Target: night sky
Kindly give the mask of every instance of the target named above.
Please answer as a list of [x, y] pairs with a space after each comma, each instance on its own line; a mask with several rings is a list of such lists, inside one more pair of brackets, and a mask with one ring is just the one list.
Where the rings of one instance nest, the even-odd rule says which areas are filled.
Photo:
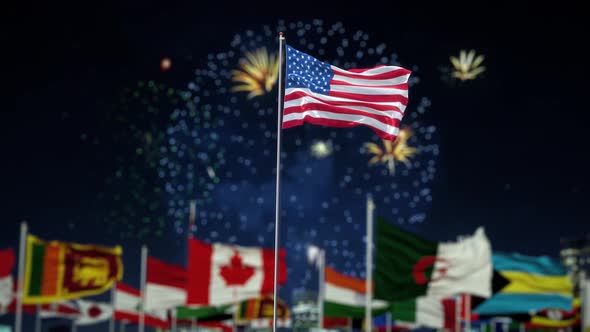
[[[245, 53], [263, 47], [276, 53], [276, 29], [284, 30], [288, 43], [317, 58], [339, 66], [371, 67], [385, 60], [415, 71], [404, 123], [415, 132], [408, 144], [419, 149], [410, 167], [398, 162], [393, 177], [383, 165], [367, 165], [370, 155], [362, 152], [364, 142], [381, 143], [369, 128], [333, 129], [308, 125], [284, 131], [282, 247], [288, 249], [290, 281], [280, 294], [288, 300], [293, 289], [316, 287], [315, 273], [305, 260], [305, 245], [313, 244], [326, 248], [329, 264], [348, 273], [363, 277], [365, 193], [372, 192], [377, 204], [376, 214], [437, 242], [453, 240], [483, 225], [495, 250], [559, 257], [560, 238], [582, 236], [590, 231], [588, 221], [587, 74], [588, 51], [582, 51], [587, 23], [579, 6], [562, 5], [550, 8], [512, 5], [471, 4], [457, 7], [402, 3], [375, 4], [365, 8], [320, 7], [300, 2], [291, 11], [286, 4], [247, 3], [231, 6], [219, 3], [146, 1], [42, 4], [13, 13], [15, 20], [4, 48], [3, 90], [8, 100], [2, 109], [2, 227], [0, 246], [17, 248], [19, 223], [28, 220], [32, 233], [44, 238], [124, 246], [127, 283], [137, 286], [140, 244], [149, 244], [151, 255], [176, 263], [184, 263], [188, 200], [198, 199], [197, 222], [192, 234], [204, 240], [271, 247], [273, 243], [276, 87], [263, 96], [247, 99], [245, 93], [231, 92], [231, 73]], [[462, 48], [485, 55], [486, 71], [475, 80], [462, 82], [448, 78], [449, 56], [457, 56]], [[332, 143], [333, 153], [321, 159], [310, 153], [311, 145], [319, 141]], [[170, 57], [173, 66], [167, 71], [160, 70], [160, 59]], [[336, 51], [345, 38], [349, 44], [342, 55]], [[383, 54], [367, 52], [386, 44]]]

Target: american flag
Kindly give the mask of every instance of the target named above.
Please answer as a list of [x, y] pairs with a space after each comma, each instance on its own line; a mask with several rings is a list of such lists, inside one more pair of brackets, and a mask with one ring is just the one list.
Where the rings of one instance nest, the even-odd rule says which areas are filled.
[[285, 98], [283, 118], [283, 128], [288, 128], [308, 123], [333, 127], [349, 127], [364, 125], [372, 128], [381, 138], [394, 141], [398, 134], [401, 120], [408, 102], [408, 81], [411, 71], [397, 66], [379, 66], [367, 69], [356, 69], [344, 70], [318, 60], [287, 45], [287, 61]]

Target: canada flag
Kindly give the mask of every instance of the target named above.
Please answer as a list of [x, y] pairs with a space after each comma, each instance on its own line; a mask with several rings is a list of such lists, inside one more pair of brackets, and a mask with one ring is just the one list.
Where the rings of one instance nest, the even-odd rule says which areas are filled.
[[[187, 280], [187, 305], [215, 305], [228, 304], [247, 299], [260, 297], [265, 294], [273, 293], [274, 287], [274, 250], [257, 247], [248, 247], [234, 246], [216, 243], [212, 244], [207, 244], [195, 239], [189, 239], [189, 256]], [[287, 271], [284, 250], [279, 250], [278, 280], [279, 284], [285, 284]]]

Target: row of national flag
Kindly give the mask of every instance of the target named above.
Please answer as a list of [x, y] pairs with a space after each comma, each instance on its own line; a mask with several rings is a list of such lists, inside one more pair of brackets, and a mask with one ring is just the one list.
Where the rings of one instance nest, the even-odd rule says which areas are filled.
[[[153, 257], [146, 257], [141, 269], [146, 276], [143, 293], [121, 282], [123, 275], [122, 248], [43, 240], [33, 235], [27, 234], [24, 257], [24, 275], [22, 289], [22, 312], [38, 313], [42, 317], [58, 317], [71, 318], [79, 325], [95, 323], [112, 317], [116, 320], [124, 320], [131, 323], [139, 323], [140, 311], [144, 316], [144, 325], [162, 328], [169, 326], [172, 311], [178, 320], [205, 317], [241, 302], [257, 298], [273, 292], [274, 270], [274, 250], [257, 247], [247, 247], [215, 243], [208, 244], [193, 238], [188, 238], [189, 256], [186, 266], [171, 264]], [[17, 286], [12, 276], [16, 263], [13, 249], [0, 250], [0, 313], [17, 312]], [[278, 281], [280, 286], [286, 282], [285, 251], [279, 250]], [[88, 296], [98, 295], [112, 289], [110, 304], [87, 300]], [[262, 321], [255, 321], [259, 324], [269, 324]]]
[[[457, 300], [469, 295], [470, 307], [461, 311], [470, 311], [470, 321], [484, 320], [499, 316], [513, 316], [515, 320], [523, 321], [532, 327], [564, 327], [580, 324], [580, 312], [579, 299], [574, 299], [573, 286], [562, 263], [547, 256], [529, 256], [516, 253], [492, 253], [491, 246], [482, 227], [469, 236], [465, 236], [454, 242], [439, 243], [428, 240], [394, 226], [379, 217], [376, 222], [374, 295], [371, 309], [374, 317], [387, 313], [400, 326], [411, 328], [420, 326], [441, 329], [452, 329], [457, 322]], [[345, 275], [326, 265], [323, 297], [324, 315], [331, 318], [342, 317], [361, 319], [365, 316], [365, 280]]]
[[[257, 247], [247, 247], [218, 244], [207, 244], [195, 239], [189, 239], [189, 261], [186, 268], [179, 265], [170, 264], [152, 257], [147, 258], [147, 291], [146, 308], [172, 307], [182, 305], [221, 305], [258, 297], [263, 294], [272, 293], [274, 276], [274, 251]], [[123, 277], [122, 250], [120, 246], [109, 247], [52, 241], [44, 241], [35, 236], [29, 235], [27, 239], [23, 296], [23, 304], [38, 304], [53, 303], [102, 293], [114, 286]], [[15, 264], [15, 255], [11, 249], [0, 251], [1, 264], [0, 272], [0, 304], [5, 305], [6, 294], [10, 293], [13, 287], [11, 273]], [[285, 252], [281, 250], [279, 256], [279, 284], [284, 284], [286, 280]]]
[[[455, 242], [439, 243], [422, 238], [392, 225], [384, 219], [376, 219], [376, 262], [372, 308], [374, 315], [389, 313], [401, 325], [447, 328], [454, 308], [453, 298], [462, 294], [471, 294], [473, 317], [515, 316], [528, 315], [531, 324], [546, 325], [579, 322], [573, 295], [573, 287], [563, 266], [547, 256], [535, 257], [520, 254], [492, 253], [490, 242], [481, 228]], [[189, 260], [186, 267], [165, 262], [153, 257], [147, 257], [144, 308], [146, 325], [158, 327], [169, 326], [169, 309], [176, 309], [178, 319], [200, 318], [213, 315], [226, 315], [231, 306], [242, 301], [252, 301], [273, 292], [274, 251], [262, 248], [209, 244], [190, 238], [189, 243]], [[42, 240], [30, 234], [27, 238], [23, 302], [26, 312], [39, 311], [42, 316], [60, 315], [74, 317], [83, 325], [114, 315], [115, 319], [138, 322], [141, 295], [139, 291], [121, 282], [123, 271], [121, 248]], [[330, 267], [325, 267], [324, 316], [363, 318], [365, 310], [366, 281], [348, 276]], [[13, 272], [15, 264], [14, 251], [0, 249], [0, 312], [15, 311]], [[87, 296], [102, 293], [114, 286], [116, 290], [113, 304], [105, 304], [79, 299]], [[281, 251], [279, 257], [279, 285], [286, 282], [285, 252]], [[567, 319], [554, 323], [555, 311]], [[261, 308], [261, 304], [252, 304], [250, 308]], [[76, 300], [75, 305], [68, 305], [68, 300]], [[251, 312], [246, 305], [241, 313]]]
[[[117, 321], [122, 321], [128, 324], [139, 324], [141, 299], [140, 291], [122, 282], [117, 282], [115, 290], [113, 303], [107, 303], [81, 299], [69, 301], [60, 301], [49, 304], [35, 305], [24, 305], [23, 311], [30, 314], [36, 314], [43, 318], [62, 318], [71, 320], [77, 325], [90, 325], [106, 321], [112, 318]], [[175, 318], [179, 323], [190, 324], [192, 319], [198, 320], [200, 326], [223, 327], [219, 322], [230, 321], [236, 318], [236, 323], [243, 325], [250, 324], [264, 324], [266, 318], [272, 317], [273, 301], [271, 295], [259, 298], [242, 301], [236, 304], [218, 306], [178, 307], [175, 311]], [[144, 325], [162, 329], [170, 328], [172, 318], [171, 311], [164, 309], [152, 309], [144, 311]], [[278, 314], [281, 324], [290, 324], [288, 307], [281, 301], [278, 308]], [[6, 309], [11, 312], [16, 311], [14, 302]]]
[[[473, 317], [486, 317], [528, 314], [537, 325], [547, 325], [552, 321], [547, 314], [557, 312], [568, 319], [562, 325], [578, 320], [574, 304], [573, 287], [562, 265], [548, 256], [533, 257], [520, 254], [492, 253], [490, 244], [482, 228], [455, 242], [437, 243], [412, 234], [390, 224], [386, 220], [378, 219], [376, 223], [376, 258], [374, 299], [372, 306], [373, 314], [377, 315], [389, 312], [397, 322], [417, 326], [440, 328], [448, 327], [453, 306], [453, 297], [460, 294], [470, 294], [472, 299]], [[152, 257], [147, 257], [145, 305], [146, 324], [158, 327], [169, 325], [169, 310], [176, 307], [179, 319], [197, 318], [215, 314], [223, 315], [230, 306], [241, 301], [250, 301], [273, 291], [273, 251], [262, 248], [207, 244], [195, 239], [189, 239], [189, 261], [186, 267], [167, 263]], [[29, 312], [37, 310], [33, 305], [40, 304], [41, 315], [74, 315], [81, 323], [101, 320], [96, 308], [107, 314], [109, 307], [90, 301], [80, 300], [81, 297], [100, 293], [112, 287], [116, 288], [114, 306], [109, 308], [116, 318], [137, 323], [139, 305], [141, 298], [139, 291], [120, 282], [123, 272], [120, 247], [107, 247], [42, 240], [29, 234], [27, 241], [23, 302]], [[325, 272], [324, 317], [342, 317], [363, 318], [366, 288], [365, 280], [348, 276], [327, 266]], [[14, 311], [14, 284], [11, 273], [15, 265], [15, 255], [11, 249], [0, 250], [0, 312]], [[279, 283], [284, 284], [286, 280], [285, 252], [280, 251]], [[75, 299], [78, 309], [72, 311], [65, 301]], [[84, 306], [94, 309], [94, 315], [84, 315]]]

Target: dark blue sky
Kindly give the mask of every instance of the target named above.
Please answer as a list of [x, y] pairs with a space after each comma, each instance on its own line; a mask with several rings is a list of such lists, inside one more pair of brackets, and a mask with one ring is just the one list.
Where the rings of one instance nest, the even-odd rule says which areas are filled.
[[[15, 13], [6, 51], [4, 79], [8, 101], [2, 111], [2, 227], [0, 247], [16, 246], [19, 221], [28, 220], [37, 236], [111, 244], [122, 243], [126, 246], [127, 281], [133, 284], [139, 243], [148, 242], [159, 257], [179, 262], [183, 260], [183, 248], [171, 249], [167, 241], [176, 240], [174, 220], [165, 219], [164, 236], [121, 236], [129, 227], [113, 227], [108, 212], [120, 208], [103, 197], [114, 193], [107, 180], [119, 166], [134, 167], [132, 160], [117, 160], [134, 142], [109, 116], [117, 113], [124, 91], [148, 79], [182, 91], [191, 82], [198, 82], [193, 71], [209, 63], [206, 55], [227, 52], [234, 35], [249, 29], [260, 32], [264, 23], [274, 27], [279, 19], [309, 22], [319, 17], [329, 25], [340, 20], [347, 29], [366, 31], [375, 45], [384, 42], [394, 51], [402, 65], [418, 66], [419, 83], [411, 91], [411, 100], [416, 108], [424, 96], [433, 104], [416, 120], [437, 128], [435, 142], [440, 152], [436, 158], [422, 157], [436, 163], [436, 177], [428, 183], [430, 202], [408, 210], [408, 217], [419, 210], [425, 218], [418, 224], [405, 226], [433, 240], [450, 240], [483, 224], [495, 250], [558, 256], [559, 237], [576, 237], [589, 232], [588, 216], [587, 92], [587, 51], [581, 50], [586, 23], [577, 7], [492, 6], [488, 4], [433, 8], [429, 4], [389, 3], [373, 15], [360, 15], [356, 10], [299, 6], [293, 12], [278, 9], [284, 5], [248, 3], [237, 5], [143, 1], [120, 3], [43, 4]], [[294, 145], [287, 143], [287, 161], [292, 167], [286, 178], [285, 199], [300, 197], [290, 213], [316, 224], [323, 214], [331, 220], [342, 219], [340, 208], [356, 204], [352, 186], [349, 194], [327, 186], [340, 180], [350, 166], [352, 176], [379, 170], [365, 167], [367, 156], [354, 154], [355, 148], [319, 162]], [[233, 173], [234, 179], [223, 179], [212, 193], [222, 204], [202, 208], [223, 211], [222, 222], [229, 223], [237, 244], [272, 246], [271, 233], [254, 234], [272, 219], [272, 184], [270, 173], [273, 157], [265, 158], [252, 160], [260, 164], [257, 176], [248, 173], [241, 160], [233, 167], [220, 165], [219, 172]], [[476, 81], [452, 85], [441, 81], [440, 67], [448, 64], [448, 57], [465, 48], [485, 54], [486, 73]], [[345, 249], [356, 253], [347, 261], [356, 261], [364, 254], [357, 244], [342, 250], [340, 242], [360, 239], [353, 228], [343, 228], [344, 235], [334, 235], [333, 229], [322, 225], [316, 240], [309, 240], [309, 234], [283, 236], [293, 247], [310, 241], [320, 245], [328, 236], [339, 241], [334, 266], [352, 272], [356, 265], [346, 266]], [[224, 137], [217, 144], [228, 146], [225, 159], [230, 164], [234, 155], [263, 153], [264, 148], [274, 151], [273, 139], [255, 139], [256, 146], [245, 152], [228, 138], [235, 132], [248, 141], [250, 130], [244, 130], [237, 121], [218, 133]], [[349, 145], [374, 140], [369, 130], [355, 129], [352, 139], [339, 129], [334, 141]], [[286, 133], [307, 142], [329, 138], [332, 131], [311, 128]], [[201, 225], [208, 240], [229, 241], [231, 232], [220, 226]], [[259, 195], [264, 202], [245, 203], [245, 232], [234, 230], [242, 199]], [[272, 118], [244, 112], [238, 121], [274, 124]], [[356, 224], [362, 224], [363, 200], [349, 212]], [[160, 72], [159, 60], [166, 55], [174, 62], [170, 72]], [[388, 177], [373, 177], [361, 190], [372, 190]], [[378, 213], [397, 223], [399, 217], [378, 206]], [[302, 184], [292, 175], [312, 168]], [[162, 102], [163, 119], [167, 119], [173, 108]], [[323, 197], [310, 196], [305, 187], [327, 188], [315, 192]], [[232, 194], [231, 186], [247, 178], [240, 191]], [[223, 96], [206, 101], [210, 105], [223, 104]], [[321, 199], [335, 208], [322, 210]], [[330, 202], [329, 198], [342, 194], [342, 201]], [[272, 107], [273, 96], [260, 107]], [[126, 222], [142, 224], [129, 215]], [[164, 129], [174, 125], [157, 122]], [[155, 181], [145, 174], [148, 185]], [[179, 196], [162, 198], [167, 202]]]

